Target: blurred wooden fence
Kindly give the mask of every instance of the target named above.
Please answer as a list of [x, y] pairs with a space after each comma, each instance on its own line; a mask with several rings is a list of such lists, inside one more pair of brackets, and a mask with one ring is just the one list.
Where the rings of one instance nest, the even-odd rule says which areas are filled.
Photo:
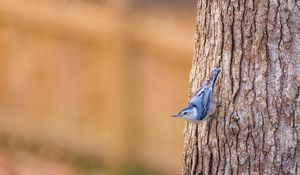
[[84, 152], [98, 156], [109, 164], [123, 163], [127, 161], [134, 161], [169, 174], [179, 173], [181, 165], [182, 137], [183, 121], [171, 120], [168, 116], [178, 110], [187, 101], [188, 78], [191, 62], [193, 47], [193, 19], [175, 18], [163, 18], [159, 15], [146, 15], [125, 13], [110, 7], [97, 6], [84, 3], [65, 4], [53, 1], [36, 1], [0, 0], [0, 129], [1, 133], [7, 133], [31, 140], [37, 140], [45, 145], [50, 144], [76, 152]]

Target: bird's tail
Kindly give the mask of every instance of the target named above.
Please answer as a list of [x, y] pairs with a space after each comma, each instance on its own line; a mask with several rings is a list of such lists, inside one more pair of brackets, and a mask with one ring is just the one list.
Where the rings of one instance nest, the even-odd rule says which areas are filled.
[[210, 81], [211, 84], [210, 84], [212, 88], [215, 86], [216, 80], [218, 76], [219, 72], [220, 74], [221, 68], [213, 68], [211, 72]]

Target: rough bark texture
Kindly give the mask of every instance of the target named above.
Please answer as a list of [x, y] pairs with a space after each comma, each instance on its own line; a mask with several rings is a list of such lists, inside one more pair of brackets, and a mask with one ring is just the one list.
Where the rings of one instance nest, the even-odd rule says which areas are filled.
[[207, 174], [300, 174], [300, 44], [300, 0], [294, 0], [198, 0], [197, 10], [196, 41], [194, 59], [190, 77], [190, 95], [194, 94], [198, 87], [208, 77], [212, 67], [221, 67], [222, 71], [218, 79], [215, 90], [215, 95], [218, 106], [217, 111], [213, 118], [200, 124], [187, 123], [184, 133], [185, 141], [184, 151], [183, 170], [183, 175]]

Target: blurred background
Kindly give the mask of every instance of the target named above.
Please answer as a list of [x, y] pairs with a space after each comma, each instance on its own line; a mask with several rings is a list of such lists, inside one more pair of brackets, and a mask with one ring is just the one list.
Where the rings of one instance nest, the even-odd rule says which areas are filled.
[[168, 117], [177, 112], [186, 104], [188, 97], [188, 81], [192, 60], [194, 41], [196, 1], [168, 0], [46, 0], [0, 0], [0, 175], [165, 175], [181, 174], [184, 121]]

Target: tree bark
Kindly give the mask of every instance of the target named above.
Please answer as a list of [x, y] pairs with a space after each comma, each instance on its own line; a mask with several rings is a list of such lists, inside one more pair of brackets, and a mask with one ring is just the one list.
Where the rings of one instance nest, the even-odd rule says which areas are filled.
[[184, 133], [184, 146], [183, 175], [207, 174], [300, 174], [300, 44], [300, 0], [292, 0], [198, 0], [197, 11], [195, 52], [190, 77], [190, 95], [194, 94], [197, 89], [208, 77], [213, 67], [221, 67], [222, 70], [217, 81], [214, 95], [218, 105], [216, 113], [212, 118], [199, 124], [187, 123]]

